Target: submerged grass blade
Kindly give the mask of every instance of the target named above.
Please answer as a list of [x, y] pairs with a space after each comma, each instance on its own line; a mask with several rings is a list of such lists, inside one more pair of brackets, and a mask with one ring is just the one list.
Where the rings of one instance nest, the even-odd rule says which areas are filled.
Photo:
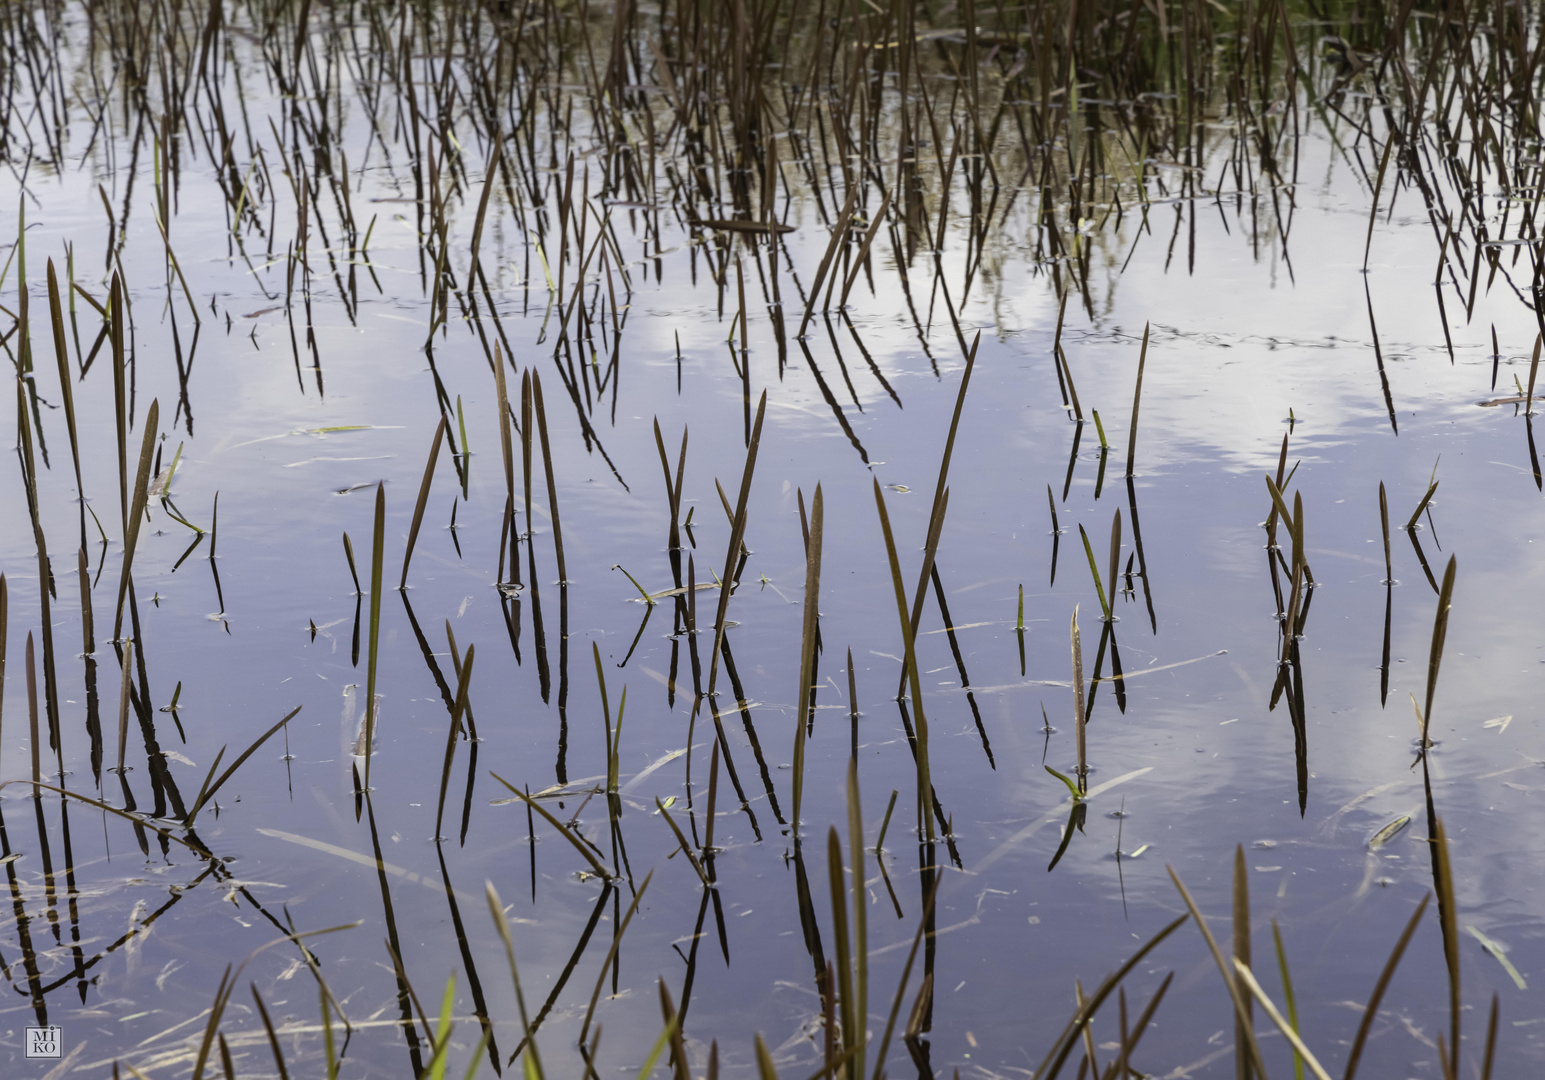
[[297, 706], [256, 740], [222, 773], [218, 779], [203, 792], [190, 810], [184, 824], [190, 826], [201, 808], [207, 803], [250, 756], [300, 712], [303, 706]]
[[585, 859], [595, 874], [604, 880], [610, 880], [611, 874], [600, 861], [595, 853], [572, 829], [560, 822], [533, 798], [528, 796], [496, 773], [490, 772], [492, 776], [529, 807], [533, 809], [558, 831]]

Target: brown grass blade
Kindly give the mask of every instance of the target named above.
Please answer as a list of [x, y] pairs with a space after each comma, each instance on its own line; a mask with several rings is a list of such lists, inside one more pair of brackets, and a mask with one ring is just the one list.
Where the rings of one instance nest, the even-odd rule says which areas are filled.
[[1377, 1015], [1382, 998], [1410, 940], [1416, 930], [1432, 895], [1429, 891], [1424, 896], [1406, 925], [1377, 980], [1373, 991], [1365, 1008], [1348, 1057], [1344, 1080], [1354, 1080], [1364, 1045]]
[[800, 829], [806, 735], [810, 721], [811, 687], [815, 662], [816, 637], [819, 620], [819, 598], [824, 511], [822, 485], [817, 484], [812, 501], [807, 559], [801, 653], [800, 682], [797, 701], [796, 727], [792, 765], [793, 801], [791, 824], [797, 838]]
[[435, 432], [423, 475], [406, 545], [400, 581], [398, 587], [399, 591], [405, 589], [409, 567], [432, 485], [433, 476], [441, 443], [445, 433], [447, 423], [446, 416], [442, 414]]

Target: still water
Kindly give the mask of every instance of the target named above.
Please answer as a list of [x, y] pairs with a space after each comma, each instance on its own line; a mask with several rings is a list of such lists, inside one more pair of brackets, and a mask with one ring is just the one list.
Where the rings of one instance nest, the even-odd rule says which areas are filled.
[[[911, 967], [889, 1071], [1029, 1076], [1086, 991], [1185, 908], [1165, 867], [1183, 880], [1227, 947], [1235, 847], [1242, 844], [1261, 982], [1281, 1001], [1269, 922], [1279, 923], [1305, 1041], [1338, 1069], [1385, 957], [1434, 878], [1424, 771], [1452, 853], [1466, 1057], [1478, 1060], [1490, 995], [1500, 995], [1499, 1075], [1526, 1075], [1545, 1063], [1541, 907], [1542, 498], [1530, 419], [1509, 398], [1531, 382], [1530, 257], [1469, 266], [1479, 236], [1513, 236], [1503, 197], [1477, 196], [1456, 279], [1441, 254], [1458, 245], [1392, 164], [1370, 231], [1376, 161], [1352, 144], [1356, 89], [1325, 110], [1331, 74], [1301, 85], [1290, 179], [1235, 181], [1228, 117], [1201, 127], [1195, 166], [1155, 154], [1064, 225], [1062, 257], [1046, 252], [1043, 190], [1004, 163], [986, 233], [973, 231], [968, 161], [925, 173], [929, 232], [910, 238], [897, 210], [860, 268], [858, 248], [884, 193], [867, 181], [830, 308], [799, 330], [847, 188], [786, 139], [774, 212], [788, 232], [714, 229], [707, 204], [683, 214], [668, 91], [638, 92], [658, 113], [643, 191], [623, 190], [604, 124], [538, 120], [522, 183], [487, 185], [488, 147], [467, 101], [417, 119], [366, 62], [333, 49], [370, 20], [315, 26], [304, 108], [265, 57], [285, 53], [244, 8], [225, 12], [212, 85], [185, 92], [186, 112], [126, 106], [84, 8], [39, 14], [57, 33], [58, 122], [18, 89], [0, 195], [6, 349], [19, 372], [54, 595], [45, 616], [23, 450], [0, 477], [0, 561], [9, 597], [0, 774], [44, 781], [145, 815], [176, 838], [209, 775], [299, 706], [198, 812], [195, 850], [91, 805], [11, 784], [0, 797], [10, 902], [0, 920], [0, 1072], [15, 1077], [191, 1074], [226, 964], [242, 965], [220, 1025], [239, 1076], [278, 1075], [252, 983], [295, 1075], [325, 1069], [321, 977], [348, 1077], [408, 1075], [429, 1062], [439, 1000], [454, 976], [451, 1069], [510, 1067], [522, 1014], [484, 884], [498, 891], [546, 1069], [574, 1076], [593, 990], [597, 1073], [635, 1075], [662, 1027], [658, 980], [680, 1008], [691, 1070], [752, 1075], [757, 1031], [783, 1074], [807, 1075], [823, 1060], [821, 969], [836, 955], [825, 831], [847, 831], [846, 773], [855, 761], [864, 828], [871, 1047], [877, 1044], [936, 875], [933, 933]], [[1231, 1076], [1235, 1027], [1211, 954], [1187, 924], [1127, 978], [1133, 1010], [1177, 973], [1133, 1064], [1156, 1076]], [[1371, 1030], [1366, 1075], [1440, 1076], [1435, 1038], [1449, 1026], [1448, 976], [1435, 904], [1420, 925]], [[884, 496], [910, 607], [956, 403], [948, 505], [915, 644], [939, 841], [920, 844], [914, 699], [897, 702], [905, 649], [874, 490]], [[95, 349], [115, 272], [126, 290], [124, 476], [131, 499], [142, 444], [153, 457], [121, 635], [134, 638], [127, 684], [113, 635], [126, 548], [111, 334]], [[818, 484], [824, 507], [817, 650], [799, 825], [792, 825], [809, 521]], [[1265, 528], [1284, 438], [1308, 567], [1295, 663], [1280, 666], [1294, 546], [1280, 523], [1276, 574]], [[751, 432], [767, 395], [713, 698], [714, 624]], [[1090, 799], [1072, 836], [1067, 787], [1078, 766], [1070, 619], [1081, 628]], [[1438, 590], [1451, 555], [1457, 566], [1425, 768], [1417, 763]], [[82, 521], [49, 312], [45, 262], [57, 267], [86, 515]], [[358, 797], [375, 601], [378, 714], [367, 799]], [[492, 774], [531, 795], [593, 848], [611, 883]], [[24, 1026], [60, 1026], [66, 1063], [23, 1058]], [[446, 419], [404, 590], [395, 589], [441, 416]], [[43, 620], [48, 618], [61, 750], [49, 748]], [[1279, 1074], [1291, 1067], [1285, 1040], [1256, 1012], [1262, 1050]], [[925, 972], [933, 993], [910, 1053], [900, 1039]], [[441, 69], [426, 49], [415, 107], [434, 110]], [[370, 596], [376, 493], [384, 499], [382, 586]], [[471, 739], [447, 740], [463, 662]], [[497, 343], [510, 397], [508, 473], [493, 360]], [[527, 373], [542, 383], [546, 433], [521, 406]], [[1120, 1031], [1102, 1012], [1096, 1054], [1113, 1060]], [[36, 723], [29, 727], [27, 636], [36, 639]], [[1379, 485], [1387, 492], [1393, 584], [1387, 586]], [[671, 490], [680, 469], [679, 553], [673, 570]], [[81, 607], [83, 557], [95, 641], [88, 651]], [[512, 490], [516, 570], [500, 534]], [[1146, 333], [1132, 477], [1125, 475]], [[1059, 333], [1081, 421], [1055, 361]], [[660, 805], [714, 884], [705, 888]], [[605, 794], [614, 727], [618, 792]]]

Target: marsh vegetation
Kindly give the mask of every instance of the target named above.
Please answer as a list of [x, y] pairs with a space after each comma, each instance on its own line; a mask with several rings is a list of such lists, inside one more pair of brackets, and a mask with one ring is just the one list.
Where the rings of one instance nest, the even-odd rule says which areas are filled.
[[[848, 0], [43, 2], [0, 5], [0, 346], [16, 373], [15, 466], [0, 473], [0, 894], [0, 1071], [9, 1077], [595, 1076], [1009, 1076], [1528, 1075], [1545, 1064], [1539, 860], [1542, 476], [1533, 430], [1545, 295], [1540, 12], [1515, 0], [1130, 0]], [[60, 1025], [65, 1061], [25, 1060], [23, 1027]]]

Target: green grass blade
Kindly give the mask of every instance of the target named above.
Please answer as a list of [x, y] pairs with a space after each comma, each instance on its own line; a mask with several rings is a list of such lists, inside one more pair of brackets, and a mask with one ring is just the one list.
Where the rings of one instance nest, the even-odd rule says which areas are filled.
[[1079, 529], [1099, 601], [1104, 617], [1109, 620], [1112, 614], [1110, 605], [1103, 586], [1090, 540], [1084, 527], [1080, 524]]

